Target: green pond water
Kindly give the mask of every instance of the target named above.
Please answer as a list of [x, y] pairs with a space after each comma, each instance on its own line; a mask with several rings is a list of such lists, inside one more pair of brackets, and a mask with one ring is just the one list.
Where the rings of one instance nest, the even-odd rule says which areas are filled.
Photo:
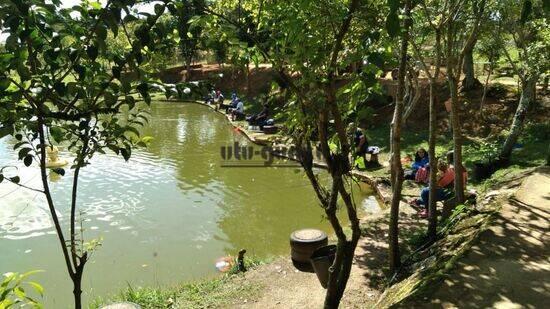
[[[252, 146], [244, 136], [234, 130], [223, 116], [202, 105], [179, 103], [152, 103], [151, 120], [143, 134], [155, 137], [148, 148], [134, 151], [129, 163], [113, 155], [97, 155], [81, 173], [79, 191], [79, 209], [85, 240], [102, 237], [102, 246], [94, 253], [86, 268], [83, 283], [85, 302], [114, 293], [130, 284], [134, 286], [160, 286], [216, 275], [215, 262], [219, 257], [236, 254], [239, 249], [247, 248], [247, 255], [254, 255], [262, 258], [289, 253], [288, 237], [292, 231], [300, 228], [313, 227], [329, 232], [329, 228], [308, 181], [299, 167], [222, 167], [221, 147], [235, 144]], [[0, 273], [11, 271], [22, 272], [39, 269], [45, 271], [32, 277], [45, 287], [45, 308], [70, 308], [72, 303], [72, 289], [44, 197], [40, 194], [4, 182], [0, 186]], [[16, 141], [5, 138], [0, 141], [0, 166], [18, 165], [22, 183], [41, 189], [40, 178], [36, 167], [25, 168], [17, 159], [17, 154], [12, 149]], [[71, 171], [67, 169], [67, 174], [59, 179], [51, 178], [53, 193], [62, 222], [66, 227], [68, 219]], [[362, 212], [377, 211], [377, 204], [368, 186], [354, 186], [354, 197]], [[69, 158], [61, 146], [61, 157]], [[253, 160], [263, 161], [257, 154]], [[317, 171], [325, 178], [324, 171]]]

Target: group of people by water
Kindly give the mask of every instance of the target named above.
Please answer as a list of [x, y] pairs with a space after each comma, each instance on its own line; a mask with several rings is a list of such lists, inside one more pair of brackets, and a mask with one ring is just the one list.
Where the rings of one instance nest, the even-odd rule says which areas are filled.
[[245, 114], [244, 104], [243, 100], [239, 97], [235, 91], [231, 93], [231, 101], [227, 104], [224, 103], [224, 97], [220, 90], [212, 90], [205, 100], [207, 104], [215, 106], [217, 110], [224, 110], [226, 114], [230, 115], [232, 121], [241, 120], [246, 120], [250, 126], [259, 128], [259, 130], [264, 130], [264, 127], [269, 126], [273, 126], [274, 122], [273, 119], [269, 119], [270, 113], [268, 102], [262, 104], [262, 110], [257, 113], [249, 115]]
[[[421, 184], [426, 186], [420, 190], [419, 198], [410, 201], [411, 206], [417, 209], [421, 218], [428, 218], [428, 212], [427, 207], [429, 199], [429, 190], [430, 158], [427, 152], [424, 148], [419, 148], [413, 156], [409, 155], [405, 157], [402, 163], [407, 167], [404, 174], [405, 179]], [[206, 103], [210, 105], [214, 104], [217, 110], [225, 110], [226, 114], [230, 115], [232, 120], [246, 120], [251, 127], [258, 127], [262, 130], [267, 126], [273, 126], [273, 120], [269, 118], [270, 114], [269, 104], [263, 103], [261, 112], [249, 115], [245, 115], [244, 102], [238, 96], [236, 92], [232, 92], [229, 104], [224, 103], [224, 97], [220, 90], [213, 90], [206, 98]], [[370, 145], [367, 135], [364, 130], [350, 123], [348, 127], [348, 133], [354, 145], [353, 158], [357, 158], [362, 159], [364, 168], [381, 166], [378, 160], [378, 155], [380, 151], [379, 147]], [[453, 155], [450, 151], [446, 156], [446, 160], [442, 159], [437, 160], [436, 201], [444, 201], [452, 198], [454, 194], [453, 190], [455, 177], [455, 169], [453, 165]], [[464, 182], [466, 182], [467, 176], [466, 168], [461, 168], [464, 172]], [[354, 163], [355, 167], [359, 169], [359, 165]], [[371, 156], [367, 161], [367, 155]]]
[[[427, 205], [428, 207], [430, 189], [429, 185], [430, 163], [430, 157], [424, 148], [419, 148], [414, 155], [414, 160], [409, 156], [405, 158], [404, 163], [411, 166], [405, 172], [405, 179], [411, 180], [421, 184], [427, 184], [421, 190], [419, 198], [414, 199], [410, 202], [411, 206], [418, 210], [420, 218], [427, 218], [428, 214]], [[454, 194], [455, 168], [453, 165], [453, 152], [447, 153], [446, 160], [436, 158], [437, 162], [437, 170], [435, 196], [436, 201], [444, 201], [452, 198]], [[464, 172], [463, 179], [465, 186], [468, 177], [466, 169], [461, 167]]]
[[[429, 185], [430, 165], [430, 156], [424, 148], [419, 148], [413, 156], [409, 155], [405, 157], [402, 163], [407, 167], [404, 174], [404, 178], [425, 186], [420, 191], [419, 197], [410, 201], [411, 206], [418, 210], [419, 217], [424, 218], [428, 218], [428, 212], [427, 207], [429, 200], [429, 195], [430, 189]], [[437, 170], [435, 195], [436, 201], [443, 201], [451, 199], [454, 195], [455, 169], [453, 165], [453, 152], [448, 152], [446, 158], [437, 159]], [[355, 158], [362, 158], [364, 163], [365, 167], [379, 166], [378, 159], [379, 148], [375, 146], [369, 146], [368, 138], [365, 132], [361, 128], [355, 127], [352, 122], [348, 128], [348, 133], [353, 135]], [[464, 185], [466, 185], [467, 177], [467, 170], [463, 167], [464, 174], [463, 175]], [[366, 157], [367, 153], [371, 156], [369, 161]]]

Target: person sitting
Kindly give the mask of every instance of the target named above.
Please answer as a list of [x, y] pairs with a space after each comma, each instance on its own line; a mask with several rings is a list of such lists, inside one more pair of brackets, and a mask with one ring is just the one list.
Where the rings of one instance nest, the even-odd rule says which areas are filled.
[[205, 104], [211, 105], [210, 104], [214, 103], [215, 97], [216, 92], [212, 89], [212, 91], [207, 94], [205, 98]]
[[219, 104], [223, 104], [224, 98], [224, 97], [220, 90], [217, 90], [214, 98], [215, 102], [215, 103]]
[[404, 178], [410, 180], [415, 180], [421, 183], [426, 183], [428, 179], [429, 165], [429, 158], [428, 154], [424, 148], [419, 148], [415, 154], [414, 161], [411, 166], [411, 169], [406, 170], [404, 174]]
[[264, 105], [263, 103], [263, 108], [260, 112], [249, 117], [247, 117], [247, 120], [251, 126], [259, 126], [260, 130], [263, 130], [263, 126], [265, 126], [268, 119], [269, 113], [269, 108], [267, 103], [265, 103]]
[[[355, 157], [363, 157], [364, 167], [373, 166], [379, 166], [378, 158], [378, 154], [380, 150], [379, 147], [373, 146], [369, 146], [368, 140], [362, 129], [356, 128], [354, 133], [353, 138], [355, 149]], [[370, 162], [366, 158], [366, 154], [370, 154]], [[354, 126], [351, 123], [349, 127]]]
[[230, 113], [231, 109], [232, 109], [236, 108], [237, 104], [239, 101], [240, 100], [235, 92], [233, 92], [231, 96], [231, 100], [229, 104], [224, 104], [223, 101], [223, 97], [219, 102], [219, 109], [225, 109], [225, 113], [228, 114]]
[[[449, 199], [452, 196], [455, 177], [455, 172], [454, 168], [444, 161], [441, 160], [438, 162], [437, 185], [435, 193], [435, 197], [436, 201], [440, 201]], [[429, 195], [430, 187], [428, 186], [423, 188], [420, 194], [420, 199], [413, 201], [412, 206], [415, 207], [420, 208], [419, 216], [422, 218], [428, 218], [428, 212], [427, 207], [429, 200]], [[467, 174], [464, 169], [464, 182], [466, 182]]]
[[245, 116], [244, 111], [244, 104], [240, 99], [237, 103], [236, 107], [231, 110], [232, 119], [233, 121], [237, 120], [241, 120], [244, 119]]

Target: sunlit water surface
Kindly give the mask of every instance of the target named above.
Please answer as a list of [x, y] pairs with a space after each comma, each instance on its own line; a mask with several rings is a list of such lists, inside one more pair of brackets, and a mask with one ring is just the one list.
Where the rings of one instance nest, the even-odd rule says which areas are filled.
[[[247, 254], [262, 257], [285, 254], [289, 251], [288, 236], [294, 230], [306, 227], [315, 227], [330, 232], [329, 225], [324, 219], [309, 183], [299, 168], [285, 167], [255, 168], [223, 168], [220, 148], [238, 142], [242, 145], [249, 144], [246, 138], [232, 128], [223, 116], [197, 104], [153, 103], [151, 109], [151, 121], [143, 134], [155, 137], [147, 149], [135, 150], [129, 163], [113, 155], [97, 155], [81, 173], [78, 196], [80, 217], [86, 240], [102, 237], [102, 246], [93, 253], [83, 280], [84, 297], [88, 301], [114, 293], [130, 284], [136, 286], [150, 286], [167, 285], [216, 274], [214, 265], [217, 258], [230, 254], [234, 255], [241, 248], [247, 248]], [[4, 181], [0, 186], [0, 273], [11, 271], [23, 272], [38, 269], [46, 271], [31, 278], [45, 286], [45, 308], [70, 308], [72, 303], [72, 287], [68, 277], [44, 197], [38, 193], [15, 186]], [[3, 138], [0, 142], [0, 166], [18, 165], [22, 183], [28, 186], [42, 188], [37, 167], [25, 168], [17, 159], [17, 155], [12, 149], [16, 141]], [[50, 178], [59, 215], [64, 225], [68, 223], [69, 202], [72, 171], [67, 170], [67, 174], [60, 179]], [[354, 187], [354, 198], [363, 211], [376, 211], [377, 205], [368, 187]]]

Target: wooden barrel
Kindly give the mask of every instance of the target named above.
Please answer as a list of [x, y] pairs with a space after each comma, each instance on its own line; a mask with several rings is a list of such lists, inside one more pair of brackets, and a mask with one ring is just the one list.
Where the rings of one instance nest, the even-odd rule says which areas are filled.
[[325, 246], [328, 244], [328, 238], [326, 234], [322, 231], [315, 229], [304, 229], [293, 232], [290, 236], [291, 257], [294, 262], [304, 264], [309, 264], [311, 255], [317, 248]]

